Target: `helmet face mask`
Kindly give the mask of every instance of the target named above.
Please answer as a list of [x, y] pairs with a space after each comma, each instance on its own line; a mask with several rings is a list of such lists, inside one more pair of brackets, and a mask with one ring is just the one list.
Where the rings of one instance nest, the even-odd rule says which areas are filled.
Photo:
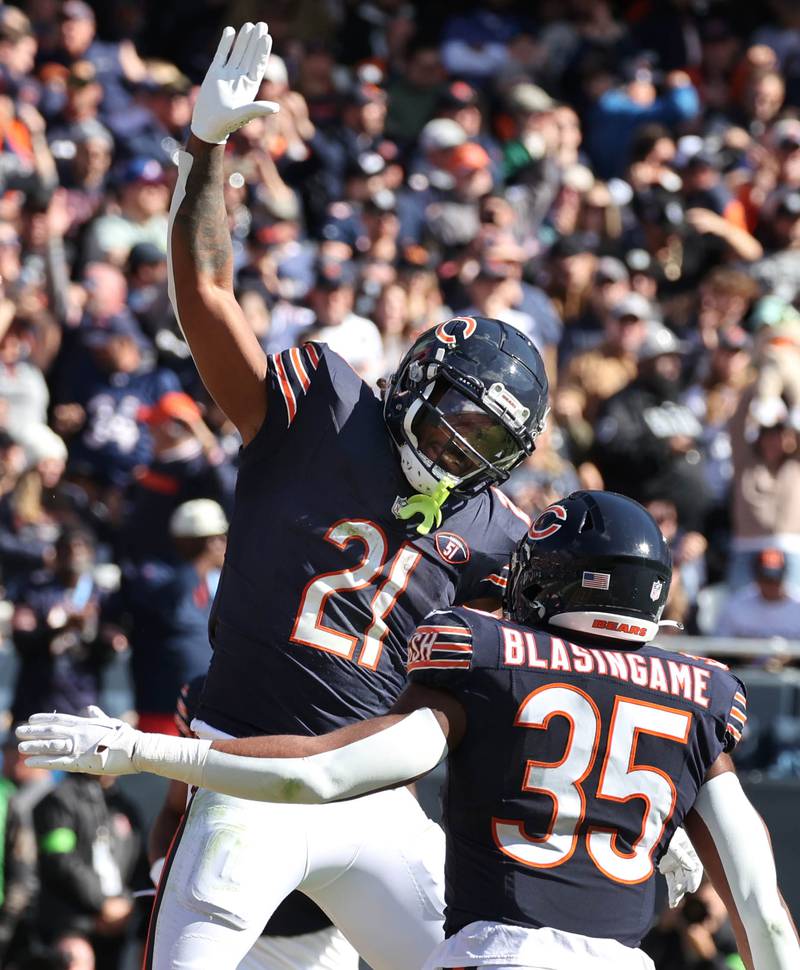
[[507, 477], [510, 470], [520, 459], [520, 450], [524, 451], [524, 443], [514, 437], [498, 418], [443, 379], [436, 380], [428, 398], [420, 396], [408, 411], [404, 422], [409, 444], [414, 446], [421, 462], [427, 465], [433, 474], [440, 471], [456, 480], [461, 491], [468, 490], [471, 479], [480, 478], [499, 482]]
[[657, 524], [641, 505], [626, 497], [606, 492], [577, 492], [543, 510], [512, 557], [504, 607], [507, 618], [524, 625], [542, 625], [613, 640], [644, 643], [656, 636], [668, 594], [672, 569], [670, 552]]
[[422, 335], [405, 357], [389, 384], [384, 407], [385, 420], [399, 451], [402, 470], [416, 491], [431, 494], [442, 481], [455, 482], [454, 491], [463, 495], [475, 494], [493, 483], [505, 481], [511, 470], [531, 453], [547, 412], [547, 381], [540, 356], [529, 340], [515, 329], [498, 321], [479, 318], [456, 318]]

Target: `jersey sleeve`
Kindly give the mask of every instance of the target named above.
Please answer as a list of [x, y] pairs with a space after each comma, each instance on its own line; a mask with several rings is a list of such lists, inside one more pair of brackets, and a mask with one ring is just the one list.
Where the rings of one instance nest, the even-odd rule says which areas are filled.
[[457, 603], [467, 603], [473, 600], [486, 597], [501, 600], [508, 584], [509, 563], [512, 553], [531, 525], [530, 517], [497, 488], [491, 488], [488, 493], [490, 502], [489, 525], [483, 535], [480, 549], [476, 551], [468, 573], [456, 591]]
[[319, 429], [327, 420], [333, 428], [342, 423], [364, 392], [371, 393], [365, 384], [343, 359], [322, 342], [307, 342], [301, 346], [268, 355], [265, 381], [267, 393], [267, 411], [265, 420], [255, 437], [241, 451], [242, 464], [271, 455], [284, 443], [294, 426], [305, 424], [301, 418], [310, 410], [314, 411]]
[[733, 698], [728, 713], [725, 727], [724, 744], [724, 750], [727, 754], [733, 751], [741, 739], [743, 730], [747, 719], [746, 690], [742, 682], [731, 673], [730, 678], [734, 681], [734, 689]]
[[268, 420], [274, 425], [288, 429], [295, 420], [315, 377], [322, 354], [322, 345], [310, 342], [300, 347], [296, 347], [268, 356], [267, 379], [267, 396]]
[[471, 668], [473, 653], [473, 634], [468, 624], [451, 609], [429, 613], [409, 639], [407, 655], [407, 670], [410, 681], [432, 687], [445, 687]]

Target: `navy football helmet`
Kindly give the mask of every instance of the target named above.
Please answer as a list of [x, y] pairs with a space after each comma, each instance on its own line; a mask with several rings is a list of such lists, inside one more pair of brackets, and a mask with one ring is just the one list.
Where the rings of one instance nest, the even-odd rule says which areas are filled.
[[638, 502], [616, 493], [600, 491], [579, 491], [552, 504], [540, 514], [512, 556], [504, 607], [507, 617], [523, 625], [545, 625], [602, 637], [643, 643], [655, 638], [668, 593], [672, 574], [671, 552], [655, 520]]
[[533, 452], [535, 439], [542, 429], [548, 409], [548, 383], [542, 358], [530, 340], [514, 327], [498, 320], [476, 317], [455, 317], [425, 332], [410, 349], [389, 382], [385, 398], [384, 417], [398, 449], [404, 474], [416, 492], [431, 495], [442, 482], [449, 482], [456, 493], [474, 494], [490, 484], [505, 481], [511, 470]]

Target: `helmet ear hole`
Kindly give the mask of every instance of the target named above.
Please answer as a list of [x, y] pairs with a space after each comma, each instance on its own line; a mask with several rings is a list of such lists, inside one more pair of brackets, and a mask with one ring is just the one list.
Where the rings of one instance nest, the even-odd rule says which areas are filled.
[[543, 588], [541, 584], [531, 584], [524, 587], [521, 591], [522, 596], [527, 602], [531, 603], [535, 602]]

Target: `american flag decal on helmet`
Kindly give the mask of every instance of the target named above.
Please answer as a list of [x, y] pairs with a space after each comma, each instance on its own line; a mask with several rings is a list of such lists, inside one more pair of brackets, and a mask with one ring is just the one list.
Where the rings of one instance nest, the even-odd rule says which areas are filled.
[[584, 571], [582, 575], [582, 580], [581, 585], [585, 588], [603, 590], [609, 590], [611, 574], [599, 572]]

